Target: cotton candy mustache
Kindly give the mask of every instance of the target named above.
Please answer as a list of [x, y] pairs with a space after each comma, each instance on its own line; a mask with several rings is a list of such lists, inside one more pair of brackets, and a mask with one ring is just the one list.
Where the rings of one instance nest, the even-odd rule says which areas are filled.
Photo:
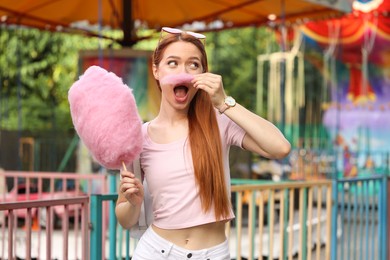
[[194, 78], [194, 76], [190, 74], [182, 73], [178, 74], [174, 74], [168, 75], [160, 79], [160, 85], [176, 85], [174, 86], [185, 84], [189, 84]]

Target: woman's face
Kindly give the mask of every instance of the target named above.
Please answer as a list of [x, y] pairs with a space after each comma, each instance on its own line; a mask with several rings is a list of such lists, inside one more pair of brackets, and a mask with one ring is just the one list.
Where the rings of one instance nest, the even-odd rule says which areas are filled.
[[[171, 44], [165, 49], [161, 61], [158, 65], [153, 67], [153, 72], [156, 79], [160, 80], [168, 75], [185, 73], [190, 74], [198, 74], [204, 72], [201, 63], [201, 53], [196, 46], [188, 42], [179, 41]], [[197, 91], [191, 84], [185, 84], [185, 86], [165, 85], [161, 85], [162, 95], [163, 100], [167, 101], [175, 108], [180, 109], [187, 108]]]

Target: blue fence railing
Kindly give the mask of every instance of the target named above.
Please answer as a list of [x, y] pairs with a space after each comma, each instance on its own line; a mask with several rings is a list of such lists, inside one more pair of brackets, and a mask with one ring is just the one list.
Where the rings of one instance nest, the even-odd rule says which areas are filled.
[[[383, 175], [372, 175], [374, 176], [364, 178], [336, 179], [333, 182], [333, 199], [332, 222], [332, 235], [331, 260], [344, 259], [378, 259], [383, 260], [387, 259], [387, 177]], [[336, 231], [338, 228], [343, 231], [338, 237]]]
[[[387, 227], [387, 193], [388, 177], [384, 175], [373, 175], [365, 178], [336, 179], [332, 180], [331, 192], [333, 196], [323, 196], [318, 193], [316, 196], [322, 196], [326, 205], [332, 205], [331, 218], [331, 234], [326, 243], [330, 243], [330, 253], [325, 253], [324, 258], [318, 253], [315, 259], [330, 259], [334, 260], [351, 259], [370, 259], [387, 260]], [[129, 259], [138, 240], [131, 238], [128, 230], [123, 230], [117, 222], [114, 214], [114, 210], [117, 194], [108, 195], [92, 195], [90, 200], [91, 226], [90, 253], [91, 259]], [[109, 218], [107, 222], [109, 226], [107, 236], [101, 233], [104, 222], [104, 203], [110, 204], [107, 214]], [[302, 239], [299, 255], [305, 260], [310, 258], [308, 253], [311, 249], [307, 247], [306, 239]], [[311, 230], [315, 230], [313, 224], [309, 225], [301, 230], [299, 237], [306, 238], [312, 236]], [[239, 189], [244, 189], [246, 184], [248, 191], [256, 189], [251, 181], [245, 184], [243, 179], [235, 185], [244, 185]], [[258, 241], [253, 244], [252, 250], [258, 250], [263, 246]], [[310, 198], [311, 197], [299, 196], [303, 201], [311, 202]], [[309, 210], [307, 213], [308, 221], [314, 212]], [[107, 242], [109, 246], [109, 252], [105, 253], [104, 249]], [[273, 183], [263, 183], [268, 190]], [[300, 185], [299, 182], [291, 182], [285, 185]], [[283, 259], [288, 258], [287, 254], [283, 254]], [[290, 192], [285, 193], [289, 196], [294, 195]], [[238, 254], [235, 259], [241, 259]], [[256, 208], [262, 206], [261, 202]], [[272, 246], [278, 246], [277, 242]], [[270, 203], [267, 207], [274, 205]], [[267, 199], [263, 198], [266, 204]], [[256, 259], [252, 254], [252, 259]]]

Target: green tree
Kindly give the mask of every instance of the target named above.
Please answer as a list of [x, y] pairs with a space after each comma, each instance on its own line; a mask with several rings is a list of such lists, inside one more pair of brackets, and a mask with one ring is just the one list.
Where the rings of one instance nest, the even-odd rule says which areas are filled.
[[8, 130], [28, 130], [32, 131], [51, 130], [66, 130], [72, 127], [67, 96], [67, 91], [78, 75], [78, 50], [83, 49], [98, 49], [98, 40], [96, 39], [73, 35], [20, 27], [9, 27], [1, 26], [0, 32], [0, 128]]
[[[20, 27], [9, 27], [1, 26], [0, 32], [0, 129], [9, 130], [26, 130], [35, 131], [50, 130], [59, 131], [73, 128], [69, 112], [69, 106], [67, 98], [67, 91], [79, 74], [78, 67], [78, 54], [79, 50], [105, 48], [112, 42], [76, 35], [65, 34]], [[227, 92], [248, 108], [254, 110], [256, 103], [256, 81], [257, 55], [268, 52], [275, 43], [271, 32], [264, 28], [250, 27], [211, 33], [207, 33], [206, 48], [208, 52], [212, 71], [222, 75]], [[133, 46], [136, 49], [153, 49], [157, 43], [156, 39], [142, 41]]]
[[[78, 77], [79, 73], [78, 55], [80, 50], [107, 48], [121, 48], [114, 42], [101, 39], [55, 32], [44, 31], [22, 27], [0, 25], [0, 130], [20, 131], [36, 138], [41, 153], [40, 157], [49, 161], [36, 162], [36, 169], [53, 171], [57, 169], [69, 145], [73, 127], [69, 110], [68, 91], [70, 87]], [[206, 47], [209, 57], [211, 71], [222, 75], [227, 93], [233, 96], [243, 105], [254, 111], [256, 104], [256, 81], [257, 55], [268, 51], [275, 44], [271, 33], [263, 28], [243, 28], [211, 33], [207, 33]], [[143, 50], [153, 50], [158, 42], [159, 33], [153, 38], [139, 42], [132, 48]], [[8, 152], [13, 148], [12, 157], [18, 157], [18, 135], [8, 148]], [[7, 168], [17, 168], [15, 162]], [[75, 170], [68, 167], [69, 172]], [[114, 34], [119, 32], [110, 32]]]
[[256, 103], [257, 63], [257, 56], [261, 54], [269, 52], [270, 50], [278, 48], [272, 32], [263, 27], [249, 27], [247, 28], [233, 29], [221, 32], [211, 33], [206, 42], [211, 54], [211, 70], [223, 76], [224, 84], [225, 88], [229, 95], [234, 96], [237, 101], [253, 111], [255, 111]]

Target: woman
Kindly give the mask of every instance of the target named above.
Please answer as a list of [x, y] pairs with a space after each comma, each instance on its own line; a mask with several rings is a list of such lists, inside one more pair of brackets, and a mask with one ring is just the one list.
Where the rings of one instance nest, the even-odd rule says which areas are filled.
[[[274, 125], [246, 109], [225, 94], [221, 76], [208, 72], [207, 58], [203, 41], [204, 35], [169, 28], [163, 28], [165, 36], [161, 38], [153, 57], [153, 73], [161, 91], [161, 103], [159, 113], [155, 119], [143, 125], [144, 146], [140, 157], [141, 167], [147, 182], [153, 202], [154, 221], [140, 240], [132, 259], [230, 259], [228, 243], [225, 233], [225, 223], [234, 218], [230, 203], [229, 148], [233, 144], [268, 158], [283, 158], [290, 152], [290, 144]], [[121, 180], [116, 210], [118, 221], [126, 229], [137, 223], [144, 194], [142, 183], [131, 172], [121, 171]], [[171, 77], [182, 77], [183, 73], [191, 78], [179, 83], [165, 79]]]

